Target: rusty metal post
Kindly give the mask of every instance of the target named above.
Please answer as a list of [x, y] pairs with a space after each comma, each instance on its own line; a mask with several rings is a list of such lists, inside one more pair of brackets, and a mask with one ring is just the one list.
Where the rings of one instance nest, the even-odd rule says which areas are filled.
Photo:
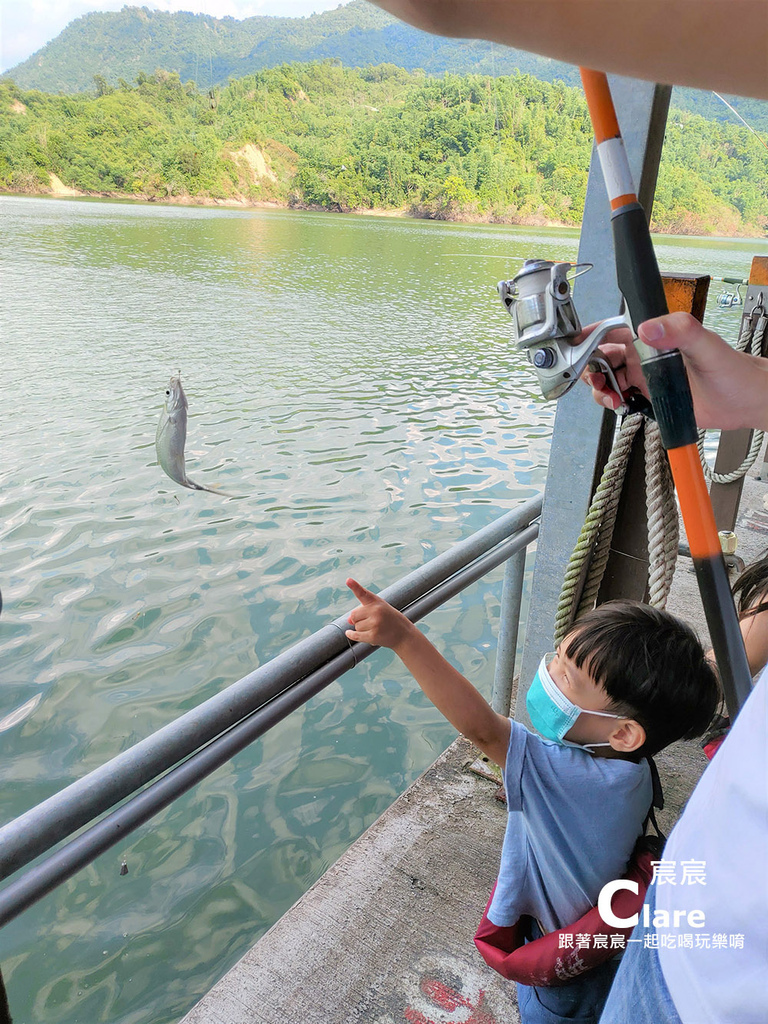
[[[734, 531], [744, 482], [744, 476], [731, 483], [711, 483], [710, 494], [718, 531]], [[740, 466], [747, 454], [752, 442], [753, 430], [722, 431], [713, 472], [720, 474], [727, 474]], [[768, 308], [768, 256], [755, 256], [752, 262], [747, 293], [744, 306], [745, 314], [749, 311], [749, 302], [755, 300], [764, 287], [764, 303]]]

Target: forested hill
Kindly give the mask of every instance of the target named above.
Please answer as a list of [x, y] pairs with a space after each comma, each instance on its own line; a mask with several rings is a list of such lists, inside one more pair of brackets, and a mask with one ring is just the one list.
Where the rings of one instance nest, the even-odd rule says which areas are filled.
[[408, 26], [364, 0], [354, 0], [334, 10], [305, 17], [256, 16], [242, 20], [182, 12], [172, 13], [127, 6], [118, 12], [90, 13], [71, 22], [60, 35], [27, 60], [6, 72], [21, 88], [58, 92], [92, 91], [94, 75], [100, 75], [115, 85], [120, 78], [132, 82], [140, 71], [151, 72], [158, 68], [178, 73], [183, 83], [191, 79], [201, 90], [226, 83], [230, 77], [242, 77], [262, 69], [296, 61], [309, 62], [333, 58], [352, 68], [388, 62], [410, 70], [417, 68], [440, 74], [447, 70], [457, 73], [508, 74], [518, 70], [549, 81], [559, 77], [570, 84], [579, 82], [576, 68], [522, 51], [478, 41], [466, 41], [437, 37]]
[[[140, 73], [134, 85], [100, 83], [100, 95], [54, 96], [0, 82], [0, 187], [17, 192], [64, 191], [178, 201], [266, 201], [333, 210], [391, 209], [432, 217], [537, 224], [553, 222], [580, 224], [593, 136], [582, 90], [521, 75], [495, 78], [475, 75], [433, 77], [384, 64], [357, 71], [325, 62], [280, 66], [201, 92], [172, 72]], [[673, 110], [669, 119], [652, 220], [657, 230], [685, 233], [765, 234], [768, 227], [768, 181], [765, 148], [748, 130]]]
[[[354, 0], [336, 9], [304, 18], [256, 17], [240, 20], [127, 6], [118, 12], [90, 13], [70, 23], [62, 33], [27, 60], [6, 72], [21, 88], [65, 93], [94, 90], [94, 75], [114, 85], [134, 81], [140, 71], [151, 73], [158, 68], [178, 73], [183, 83], [191, 80], [203, 91], [266, 68], [294, 61], [310, 62], [332, 58], [351, 68], [389, 62], [409, 70], [420, 68], [430, 73], [506, 75], [519, 71], [550, 82], [559, 79], [570, 85], [578, 85], [577, 69], [569, 65], [485, 41], [446, 39], [416, 30], [363, 0]], [[708, 118], [734, 122], [734, 115], [710, 93], [676, 88], [673, 104]], [[768, 103], [732, 97], [741, 115], [755, 128], [768, 132]]]

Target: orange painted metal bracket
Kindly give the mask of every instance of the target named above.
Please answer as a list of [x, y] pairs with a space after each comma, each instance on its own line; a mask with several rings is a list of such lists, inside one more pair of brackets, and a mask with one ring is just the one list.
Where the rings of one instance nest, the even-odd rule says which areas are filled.
[[678, 274], [673, 276], [662, 274], [662, 281], [667, 302], [669, 312], [687, 312], [692, 314], [699, 322], [703, 322], [711, 279], [709, 275]]
[[752, 262], [749, 280], [749, 284], [760, 285], [764, 285], [768, 286], [768, 256], [754, 256]]

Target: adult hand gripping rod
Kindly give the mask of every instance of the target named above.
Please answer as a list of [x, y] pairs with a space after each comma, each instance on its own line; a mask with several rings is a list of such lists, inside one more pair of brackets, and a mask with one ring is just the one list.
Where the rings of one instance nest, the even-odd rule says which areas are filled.
[[[710, 634], [731, 721], [749, 694], [752, 685], [749, 668], [713, 512], [697, 448], [697, 430], [691, 393], [681, 353], [676, 349], [658, 351], [637, 340], [636, 344], [663, 443], [668, 455]], [[618, 285], [624, 297], [634, 329], [647, 320], [669, 312], [645, 214], [637, 198], [606, 74], [582, 68], [581, 75], [610, 203]]]

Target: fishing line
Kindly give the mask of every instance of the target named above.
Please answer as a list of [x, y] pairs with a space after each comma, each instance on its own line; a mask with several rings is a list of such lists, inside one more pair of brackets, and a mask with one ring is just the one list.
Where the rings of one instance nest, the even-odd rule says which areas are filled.
[[[698, 453], [698, 433], [686, 370], [680, 350], [656, 350], [637, 340], [636, 345], [663, 443], [668, 455], [712, 643], [729, 712], [732, 721], [751, 691], [751, 676], [709, 494]], [[669, 312], [645, 213], [638, 201], [606, 74], [584, 68], [580, 70], [610, 204], [617, 277], [636, 335], [639, 324]]]
[[768, 145], [762, 137], [753, 129], [739, 112], [721, 95], [712, 89], [713, 94], [724, 103], [747, 128], [758, 140], [768, 151]]

